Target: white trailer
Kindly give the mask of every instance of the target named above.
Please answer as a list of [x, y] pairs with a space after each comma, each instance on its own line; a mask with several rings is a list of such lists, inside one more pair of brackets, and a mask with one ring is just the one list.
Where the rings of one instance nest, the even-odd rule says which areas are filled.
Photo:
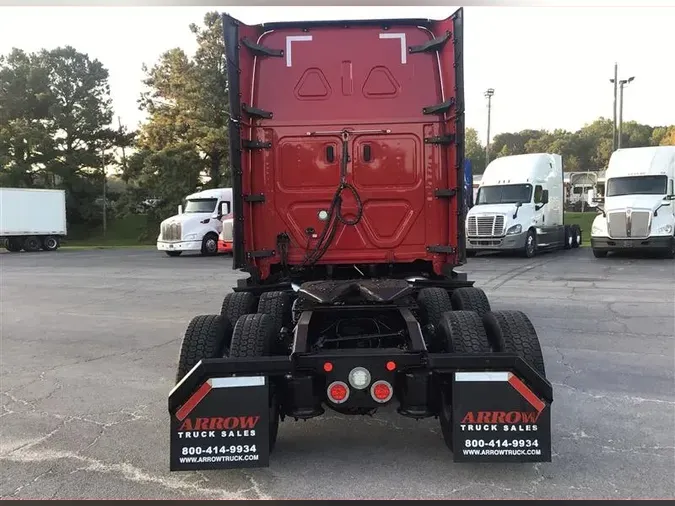
[[173, 257], [178, 256], [185, 252], [199, 252], [203, 255], [214, 255], [218, 253], [218, 247], [219, 235], [222, 230], [222, 218], [231, 212], [232, 194], [232, 188], [219, 188], [206, 190], [187, 196], [185, 200], [185, 207], [179, 205], [178, 214], [164, 220], [160, 226], [160, 233], [157, 239], [157, 249]]
[[0, 188], [0, 238], [9, 252], [18, 252], [22, 250], [29, 252], [33, 252], [41, 250], [54, 251], [60, 246], [60, 240], [67, 235], [66, 208], [65, 190], [10, 188]]
[[479, 251], [517, 251], [530, 259], [539, 251], [551, 249], [568, 249], [578, 247], [581, 243], [581, 229], [576, 225], [565, 225], [564, 220], [564, 201], [563, 164], [560, 154], [538, 153], [501, 157], [490, 162], [482, 176], [474, 205], [468, 212], [465, 225], [467, 254], [471, 255]]
[[598, 214], [593, 223], [591, 233], [591, 244], [595, 257], [602, 258], [612, 251], [627, 250], [650, 250], [663, 252], [668, 258], [675, 258], [675, 194], [674, 184], [675, 176], [675, 146], [658, 146], [637, 148], [619, 149], [612, 154], [605, 174], [606, 184], [604, 198], [599, 198]]

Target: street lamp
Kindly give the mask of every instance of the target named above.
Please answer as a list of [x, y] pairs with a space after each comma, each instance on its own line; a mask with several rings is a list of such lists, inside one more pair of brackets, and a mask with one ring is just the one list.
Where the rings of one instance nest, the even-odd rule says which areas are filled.
[[610, 83], [614, 83], [613, 90], [613, 129], [612, 133], [613, 137], [613, 142], [612, 151], [616, 151], [617, 135], [617, 94], [618, 72], [618, 65], [615, 61], [614, 70], [614, 78], [610, 79]]
[[490, 88], [485, 91], [484, 95], [488, 100], [488, 114], [487, 131], [486, 154], [486, 163], [485, 161], [486, 168], [489, 161], [490, 134], [491, 112], [491, 99], [494, 94], [494, 88]]
[[628, 84], [634, 80], [635, 76], [623, 80], [619, 80], [620, 93], [619, 94], [619, 112], [618, 135], [618, 148], [621, 149], [622, 134], [623, 112], [623, 98], [624, 86]]

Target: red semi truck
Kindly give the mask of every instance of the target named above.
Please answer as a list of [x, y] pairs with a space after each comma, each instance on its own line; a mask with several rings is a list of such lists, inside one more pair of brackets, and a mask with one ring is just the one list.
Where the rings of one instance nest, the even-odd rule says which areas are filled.
[[176, 385], [168, 397], [171, 420], [171, 470], [184, 470], [267, 466], [282, 421], [316, 418], [329, 409], [347, 415], [366, 415], [393, 404], [401, 416], [439, 419], [443, 437], [456, 461], [528, 462], [551, 461], [550, 412], [552, 389], [546, 378], [541, 346], [534, 328], [523, 312], [492, 310], [486, 294], [454, 269], [465, 264], [463, 186], [464, 142], [463, 15], [461, 9], [445, 20], [410, 19], [272, 23], [250, 26], [224, 14], [223, 23], [229, 80], [231, 161], [233, 178], [233, 266], [249, 275], [225, 296], [220, 313], [196, 316], [189, 324], [181, 346]]

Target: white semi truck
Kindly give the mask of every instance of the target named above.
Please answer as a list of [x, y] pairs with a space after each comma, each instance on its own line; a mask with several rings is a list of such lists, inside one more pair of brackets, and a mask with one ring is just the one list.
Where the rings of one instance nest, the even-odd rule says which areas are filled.
[[591, 233], [591, 244], [594, 256], [598, 258], [606, 257], [609, 252], [624, 250], [644, 250], [659, 251], [669, 258], [675, 258], [675, 192], [674, 188], [675, 170], [675, 146], [658, 146], [637, 148], [619, 149], [612, 154], [606, 173], [605, 197], [597, 199], [599, 213], [593, 223]]
[[61, 239], [67, 235], [66, 206], [65, 190], [13, 188], [0, 188], [0, 239], [7, 250], [13, 252], [55, 251], [59, 248]]
[[538, 153], [500, 157], [489, 163], [483, 174], [474, 205], [467, 214], [465, 226], [467, 255], [472, 255], [479, 251], [514, 251], [530, 258], [543, 250], [577, 248], [582, 242], [580, 226], [564, 224], [564, 193], [562, 156], [556, 154]]
[[185, 200], [185, 206], [178, 206], [178, 214], [163, 221], [160, 226], [160, 233], [157, 239], [157, 249], [173, 257], [178, 256], [185, 252], [199, 252], [203, 255], [214, 255], [218, 253], [218, 245], [219, 235], [222, 229], [222, 217], [231, 212], [232, 194], [232, 188], [207, 189], [187, 196]]

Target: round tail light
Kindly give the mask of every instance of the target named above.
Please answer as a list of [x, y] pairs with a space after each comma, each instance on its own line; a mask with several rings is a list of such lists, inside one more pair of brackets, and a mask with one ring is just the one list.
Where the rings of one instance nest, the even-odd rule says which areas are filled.
[[348, 399], [349, 395], [349, 388], [346, 383], [339, 381], [335, 381], [329, 385], [327, 391], [327, 395], [330, 401], [336, 404], [339, 404], [344, 402]]
[[374, 382], [370, 389], [372, 398], [379, 403], [386, 403], [392, 398], [393, 394], [393, 389], [390, 383], [384, 380], [381, 380]]

